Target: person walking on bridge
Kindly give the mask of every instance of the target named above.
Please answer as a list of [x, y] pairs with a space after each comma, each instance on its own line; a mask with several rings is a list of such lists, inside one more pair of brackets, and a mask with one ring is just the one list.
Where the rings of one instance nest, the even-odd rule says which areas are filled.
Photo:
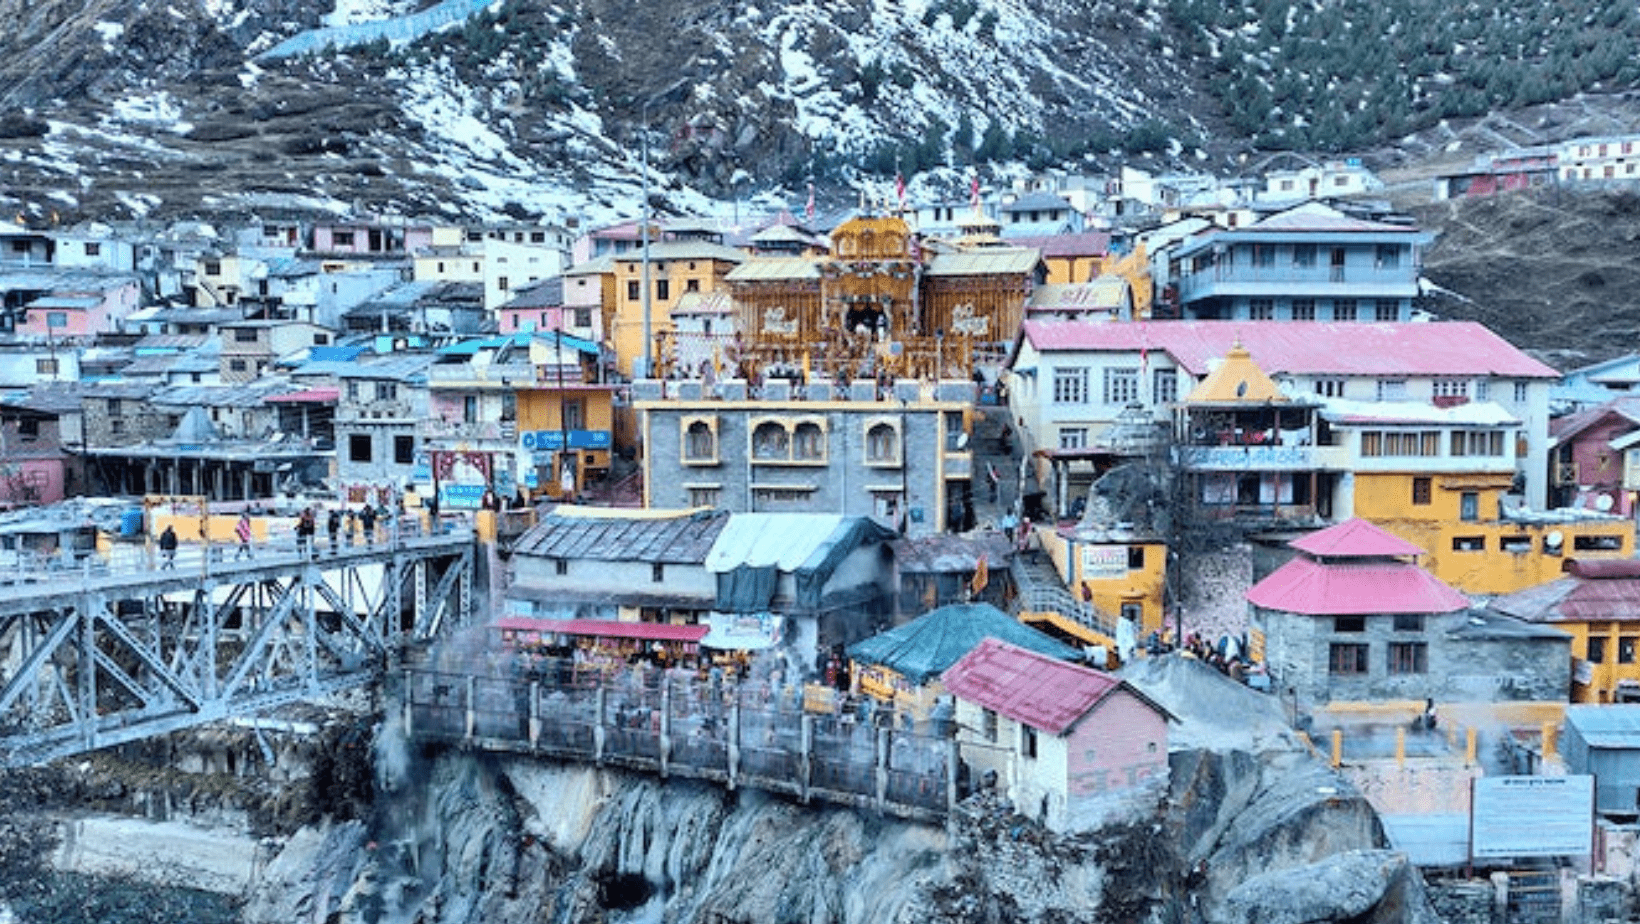
[[174, 569], [176, 553], [178, 545], [178, 539], [173, 526], [168, 524], [159, 539], [159, 545], [162, 555], [162, 569]]
[[238, 547], [235, 557], [236, 561], [253, 557], [251, 542], [253, 532], [249, 512], [242, 512], [235, 528], [235, 535], [238, 542]]
[[312, 507], [306, 507], [300, 514], [295, 527], [299, 557], [308, 557], [314, 555], [314, 538], [316, 531], [316, 519]]

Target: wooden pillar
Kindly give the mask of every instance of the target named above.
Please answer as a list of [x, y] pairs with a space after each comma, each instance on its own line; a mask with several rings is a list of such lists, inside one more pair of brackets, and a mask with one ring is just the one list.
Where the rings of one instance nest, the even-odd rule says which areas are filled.
[[1342, 741], [1343, 737], [1341, 729], [1333, 729], [1331, 739], [1331, 765], [1334, 769], [1340, 767], [1342, 762]]
[[1398, 767], [1404, 767], [1406, 758], [1406, 729], [1403, 727], [1396, 727], [1395, 752], [1395, 758]]

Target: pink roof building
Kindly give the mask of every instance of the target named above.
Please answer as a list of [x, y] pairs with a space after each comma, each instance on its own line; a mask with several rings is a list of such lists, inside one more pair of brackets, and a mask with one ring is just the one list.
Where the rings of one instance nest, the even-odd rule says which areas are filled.
[[1423, 550], [1362, 519], [1351, 519], [1289, 543], [1299, 554], [1255, 585], [1246, 595], [1252, 606], [1252, 651], [1262, 651], [1276, 689], [1290, 691], [1303, 707], [1339, 701], [1408, 702], [1411, 716], [1427, 701], [1565, 698], [1569, 636], [1498, 613], [1474, 610], [1469, 599], [1416, 564]]
[[1103, 672], [1061, 661], [988, 637], [941, 676], [947, 691], [955, 697], [959, 747], [975, 779], [991, 770], [1021, 812], [1036, 818], [1052, 831], [1086, 831], [1108, 820], [1152, 807], [1167, 781], [1167, 723], [1172, 717], [1167, 710], [1122, 680]]

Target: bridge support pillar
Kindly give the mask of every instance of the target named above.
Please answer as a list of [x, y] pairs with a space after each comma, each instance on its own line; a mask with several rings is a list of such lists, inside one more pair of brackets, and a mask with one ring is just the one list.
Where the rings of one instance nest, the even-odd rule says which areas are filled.
[[411, 671], [406, 669], [403, 673], [402, 716], [403, 731], [407, 740], [413, 739], [414, 735], [413, 713], [414, 697], [414, 679]]
[[593, 734], [594, 763], [598, 766], [603, 766], [606, 751], [607, 735], [605, 720], [607, 705], [607, 692], [605, 687], [601, 685], [595, 690]]
[[734, 700], [730, 707], [727, 734], [727, 786], [732, 791], [738, 787], [741, 752], [741, 725], [740, 702], [737, 689]]
[[661, 685], [660, 706], [661, 711], [658, 743], [659, 763], [659, 774], [663, 780], [669, 776], [672, 741], [672, 717], [671, 700], [672, 686], [663, 671], [660, 681]]
[[877, 808], [880, 813], [886, 812], [889, 777], [889, 756], [891, 748], [890, 729], [884, 727], [878, 729], [874, 740], [875, 796]]
[[814, 738], [814, 717], [806, 712], [800, 718], [800, 752], [798, 765], [799, 777], [799, 793], [801, 802], [809, 803], [812, 783], [813, 742]]
[[464, 700], [464, 711], [465, 715], [464, 728], [464, 738], [469, 741], [474, 738], [476, 727], [476, 692], [477, 678], [473, 676], [466, 677]]
[[540, 700], [540, 681], [531, 681], [529, 688], [528, 719], [528, 733], [529, 743], [532, 750], [538, 748], [541, 729]]

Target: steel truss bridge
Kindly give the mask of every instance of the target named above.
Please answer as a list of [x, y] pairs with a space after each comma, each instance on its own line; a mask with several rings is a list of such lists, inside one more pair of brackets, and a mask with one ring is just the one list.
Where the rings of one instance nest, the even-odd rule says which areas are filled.
[[235, 547], [184, 547], [169, 564], [136, 547], [123, 556], [87, 558], [69, 569], [0, 574], [0, 767], [24, 766], [238, 716], [364, 684], [378, 678], [400, 646], [432, 637], [471, 620], [474, 547], [472, 532], [465, 528], [430, 534], [395, 530], [377, 543], [330, 548], [321, 538], [316, 553], [298, 552], [293, 543], [259, 547], [237, 561]]

